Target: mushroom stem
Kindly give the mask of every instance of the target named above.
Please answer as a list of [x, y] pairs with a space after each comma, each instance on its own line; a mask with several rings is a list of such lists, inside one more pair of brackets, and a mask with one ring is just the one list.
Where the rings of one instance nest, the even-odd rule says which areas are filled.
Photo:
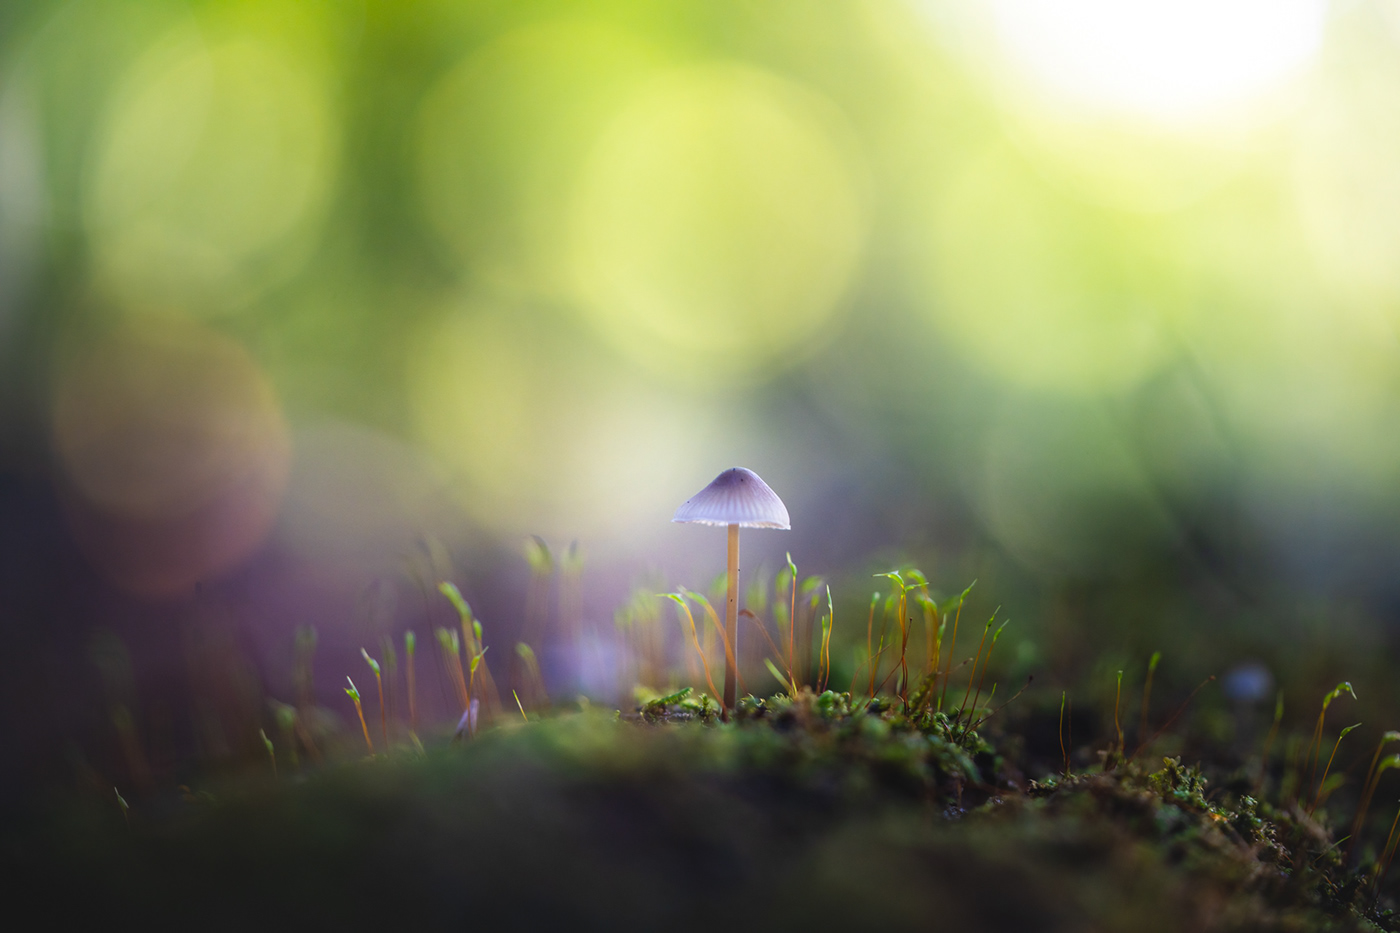
[[728, 531], [727, 595], [725, 629], [730, 648], [725, 657], [724, 709], [734, 709], [737, 698], [737, 658], [738, 642], [737, 607], [739, 560], [739, 526], [736, 522], [727, 525]]

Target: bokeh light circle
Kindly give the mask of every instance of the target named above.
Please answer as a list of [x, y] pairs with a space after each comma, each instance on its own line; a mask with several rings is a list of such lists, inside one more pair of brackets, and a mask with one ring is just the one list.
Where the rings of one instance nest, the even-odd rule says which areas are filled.
[[567, 289], [566, 261], [568, 200], [579, 169], [595, 137], [635, 83], [657, 67], [658, 54], [638, 38], [597, 23], [569, 20], [545, 22], [514, 30], [476, 50], [441, 77], [425, 97], [418, 114], [417, 145], [418, 192], [426, 218], [462, 266], [512, 291], [559, 292]]
[[867, 224], [863, 188], [850, 134], [835, 107], [811, 91], [758, 69], [734, 65], [710, 65], [672, 71], [643, 87], [607, 129], [594, 152], [575, 201], [572, 232], [575, 267], [585, 313], [598, 332], [635, 361], [667, 377], [713, 387], [729, 379], [754, 378], [820, 342], [858, 265]]
[[101, 140], [95, 148], [85, 200], [85, 216], [103, 289], [127, 307], [161, 306], [217, 312], [233, 308], [297, 269], [312, 245], [333, 172], [332, 124], [323, 68], [312, 51], [278, 34], [272, 24], [244, 24], [200, 31], [189, 24], [173, 28], [139, 60], [113, 94]]
[[237, 342], [186, 321], [163, 319], [138, 326], [121, 326], [87, 340], [59, 361], [53, 397], [51, 428], [55, 454], [70, 493], [70, 513], [76, 533], [96, 562], [123, 587], [155, 596], [178, 592], [237, 564], [261, 543], [274, 521], [290, 467], [290, 444], [277, 397], [255, 362]]
[[627, 531], [655, 534], [657, 517], [674, 511], [674, 477], [699, 455], [716, 423], [706, 411], [640, 380], [580, 335], [540, 314], [473, 301], [424, 328], [411, 355], [410, 388], [417, 439], [447, 470], [448, 484], [469, 514], [483, 526], [516, 535], [526, 532], [584, 538]]

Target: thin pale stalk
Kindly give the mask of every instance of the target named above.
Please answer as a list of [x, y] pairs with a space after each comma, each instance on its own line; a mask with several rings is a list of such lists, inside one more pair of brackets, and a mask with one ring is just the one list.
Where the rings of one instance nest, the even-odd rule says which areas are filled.
[[951, 677], [953, 657], [955, 652], [961, 609], [961, 602], [955, 612], [952, 636], [949, 645], [947, 668], [945, 672], [943, 690], [939, 703], [939, 710], [943, 709], [946, 705], [948, 687]]
[[873, 614], [880, 595], [877, 591], [873, 597], [870, 605], [867, 628], [867, 663], [869, 667], [869, 690], [870, 698], [873, 699], [875, 694], [875, 658], [872, 639], [873, 631]]
[[730, 523], [728, 527], [727, 570], [727, 593], [725, 627], [725, 672], [724, 709], [732, 709], [736, 706], [738, 689], [737, 670], [737, 641], [738, 637], [737, 610], [739, 563], [739, 524]]
[[973, 681], [976, 675], [977, 668], [986, 639], [987, 632], [990, 630], [991, 624], [990, 620], [985, 627], [983, 635], [972, 663], [972, 669], [970, 673], [968, 686], [965, 691], [964, 699], [960, 707], [956, 718], [960, 719], [965, 709], [972, 692]]

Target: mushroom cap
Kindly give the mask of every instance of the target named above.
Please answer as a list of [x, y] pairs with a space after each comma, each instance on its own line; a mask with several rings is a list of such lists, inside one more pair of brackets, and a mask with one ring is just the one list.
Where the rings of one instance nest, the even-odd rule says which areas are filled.
[[686, 501], [675, 513], [672, 521], [724, 526], [732, 524], [748, 527], [790, 529], [790, 519], [787, 509], [779, 497], [756, 473], [742, 467], [734, 467], [723, 472], [706, 487]]

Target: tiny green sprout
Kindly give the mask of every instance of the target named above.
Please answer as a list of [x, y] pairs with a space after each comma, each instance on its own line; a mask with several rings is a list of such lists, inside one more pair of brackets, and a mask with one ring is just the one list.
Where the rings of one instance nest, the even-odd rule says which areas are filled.
[[512, 694], [517, 704], [517, 706], [525, 722], [529, 722], [528, 718], [519, 697], [517, 692], [512, 688]]
[[472, 611], [469, 605], [462, 596], [459, 590], [452, 582], [443, 581], [438, 584], [438, 591], [449, 600], [456, 610], [464, 623], [470, 622], [472, 618]]
[[524, 544], [524, 554], [533, 574], [540, 576], [550, 576], [553, 572], [553, 559], [547, 543], [538, 535], [532, 535]]
[[1323, 698], [1323, 709], [1326, 710], [1330, 703], [1344, 692], [1350, 694], [1353, 699], [1358, 699], [1350, 682], [1342, 682]]
[[1376, 770], [1377, 776], [1387, 770], [1395, 768], [1400, 768], [1400, 754], [1393, 754], [1383, 759], [1379, 762]]
[[369, 754], [374, 756], [374, 748], [363, 712], [360, 694], [352, 679], [347, 674], [347, 680], [350, 685], [345, 691], [352, 700], [359, 718]]
[[472, 622], [472, 630], [476, 640], [477, 644], [481, 644], [484, 637], [482, 623], [478, 620], [474, 619]]
[[385, 747], [388, 748], [387, 733], [387, 718], [380, 664], [362, 647], [361, 654], [370, 667], [375, 677], [376, 681], [381, 719], [381, 732]]
[[527, 679], [528, 693], [532, 695], [532, 705], [548, 704], [548, 696], [544, 684], [541, 671], [535, 654], [528, 644], [519, 641], [516, 645], [516, 653], [524, 665]]
[[965, 602], [968, 596], [977, 583], [975, 578], [961, 593], [945, 602], [940, 608], [940, 613], [945, 615], [959, 610]]
[[796, 696], [797, 692], [794, 682], [790, 681], [777, 667], [771, 659], [764, 657], [764, 664], [769, 671], [778, 681], [792, 696]]
[[124, 819], [129, 823], [129, 812], [130, 808], [126, 800], [123, 798], [118, 789], [114, 785], [113, 789], [118, 805]]
[[476, 654], [471, 658], [470, 665], [470, 673], [474, 675], [480, 663], [489, 649], [489, 647], [481, 649], [483, 650]]
[[902, 591], [906, 587], [902, 577], [898, 571], [888, 571], [873, 574], [873, 578], [887, 578], [893, 580]]
[[274, 778], [276, 778], [278, 773], [275, 752], [273, 744], [264, 730], [260, 728], [259, 733], [270, 759]]
[[297, 711], [293, 706], [271, 699], [269, 702], [276, 722], [288, 749], [290, 762], [294, 769], [299, 768], [299, 760], [296, 743]]
[[1332, 752], [1324, 769], [1322, 777], [1317, 787], [1313, 801], [1307, 813], [1311, 814], [1320, 804], [1329, 791], [1327, 780], [1331, 765], [1342, 740], [1351, 732], [1360, 727], [1363, 723], [1357, 723], [1341, 729]]
[[410, 658], [414, 657], [416, 648], [416, 633], [412, 630], [405, 631], [405, 645], [406, 655]]
[[[1355, 701], [1356, 695], [1350, 683], [1345, 681], [1340, 683], [1331, 691], [1324, 696], [1319, 714], [1308, 750], [1303, 759], [1306, 768], [1307, 762], [1311, 759], [1311, 769], [1307, 784], [1311, 786], [1316, 775], [1316, 767], [1319, 760], [1326, 714], [1331, 702], [1337, 698], [1343, 693], [1349, 693]], [[1302, 788], [1299, 792], [1301, 804]], [[1316, 798], [1313, 805], [1316, 806]]]

